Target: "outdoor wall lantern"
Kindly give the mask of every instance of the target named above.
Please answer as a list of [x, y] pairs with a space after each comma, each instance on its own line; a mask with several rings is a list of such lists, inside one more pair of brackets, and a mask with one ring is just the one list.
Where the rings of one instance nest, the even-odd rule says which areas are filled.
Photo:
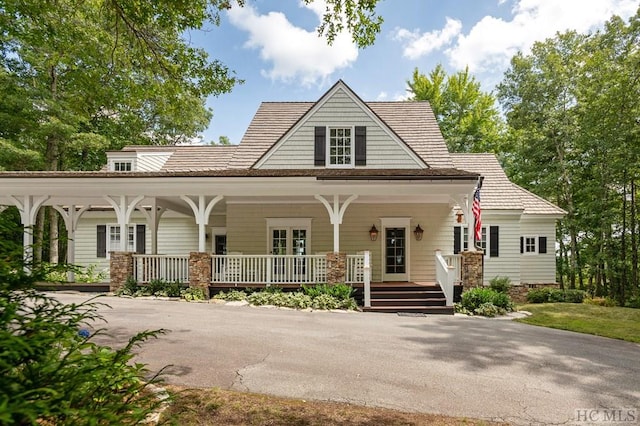
[[420, 226], [419, 224], [418, 224], [414, 231], [414, 235], [416, 240], [419, 241], [421, 241], [423, 236], [424, 231]]
[[375, 226], [375, 224], [370, 228], [369, 233], [369, 234], [371, 241], [376, 241], [378, 236], [379, 232]]
[[456, 219], [457, 223], [462, 223], [463, 221], [464, 214], [463, 213], [461, 210], [458, 210], [456, 213]]

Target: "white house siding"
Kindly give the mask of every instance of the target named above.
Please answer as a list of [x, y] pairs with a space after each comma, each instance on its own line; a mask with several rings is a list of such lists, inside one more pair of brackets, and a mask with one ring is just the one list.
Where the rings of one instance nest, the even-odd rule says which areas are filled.
[[520, 222], [521, 236], [543, 236], [547, 237], [547, 254], [521, 254], [521, 281], [524, 283], [556, 283], [555, 242], [555, 219], [541, 217], [537, 217], [532, 215], [523, 215]]
[[367, 148], [367, 168], [419, 168], [424, 166], [415, 161], [399, 143], [394, 140], [355, 103], [341, 88], [329, 99], [294, 133], [272, 153], [260, 168], [269, 169], [314, 168], [314, 126], [335, 126], [339, 127], [366, 126], [367, 130], [366, 140]]
[[136, 171], [157, 171], [161, 170], [163, 166], [170, 157], [172, 153], [146, 153], [142, 154], [138, 153], [136, 164]]
[[497, 214], [485, 209], [482, 214], [482, 224], [486, 227], [488, 235], [490, 226], [499, 226], [499, 231], [498, 235], [499, 241], [499, 257], [493, 257], [485, 256], [484, 265], [484, 280], [486, 284], [493, 278], [497, 276], [506, 276], [510, 278], [512, 283], [516, 284], [520, 283], [520, 254], [519, 250], [520, 233], [519, 214]]
[[[382, 253], [384, 240], [380, 217], [411, 217], [408, 236], [410, 249], [410, 281], [435, 281], [435, 268], [434, 251], [439, 248], [446, 252], [452, 250], [452, 235], [449, 231], [453, 225], [453, 217], [448, 204], [365, 204], [353, 203], [346, 210], [340, 230], [340, 251], [351, 255], [368, 249], [372, 254], [372, 281], [382, 281]], [[263, 254], [268, 252], [268, 236], [265, 218], [312, 218], [312, 227], [309, 254], [329, 252], [333, 250], [333, 227], [330, 223], [326, 209], [319, 203], [286, 205], [278, 204], [227, 204], [227, 249], [245, 254]], [[373, 223], [381, 231], [377, 241], [371, 242], [368, 231]], [[412, 231], [419, 224], [424, 230], [424, 237], [422, 241], [416, 241]]]

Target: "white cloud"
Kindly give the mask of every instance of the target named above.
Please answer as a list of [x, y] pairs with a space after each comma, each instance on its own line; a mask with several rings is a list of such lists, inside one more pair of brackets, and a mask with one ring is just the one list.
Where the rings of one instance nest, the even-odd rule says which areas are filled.
[[509, 61], [519, 49], [527, 54], [535, 41], [542, 41], [566, 30], [575, 30], [579, 32], [586, 32], [599, 27], [614, 14], [627, 18], [636, 12], [638, 5], [637, 0], [602, 0], [586, 2], [582, 0], [520, 0], [515, 2], [510, 20], [488, 16], [484, 17], [472, 27], [468, 34], [459, 34], [456, 44], [445, 51], [452, 66], [459, 69], [468, 65], [471, 71], [477, 72], [499, 70], [500, 72], [508, 67]]
[[[261, 71], [264, 76], [274, 80], [281, 80], [286, 82], [297, 81], [306, 86], [315, 85], [323, 85], [331, 75], [335, 71], [349, 66], [355, 62], [358, 56], [358, 49], [353, 43], [350, 35], [345, 33], [339, 34], [335, 39], [332, 46], [328, 45], [325, 39], [318, 36], [316, 31], [308, 31], [292, 24], [283, 13], [275, 12], [260, 15], [253, 6], [247, 4], [243, 7], [234, 7], [228, 12], [231, 24], [249, 33], [245, 47], [259, 50], [261, 59], [271, 64], [270, 68]], [[324, 2], [318, 1], [308, 6], [302, 5], [315, 13], [319, 23], [324, 10]]]
[[460, 32], [462, 28], [462, 24], [459, 20], [455, 20], [447, 17], [444, 29], [421, 33], [419, 30], [410, 31], [403, 28], [398, 28], [394, 31], [393, 38], [404, 43], [403, 56], [414, 60], [426, 55], [447, 45], [449, 45]]

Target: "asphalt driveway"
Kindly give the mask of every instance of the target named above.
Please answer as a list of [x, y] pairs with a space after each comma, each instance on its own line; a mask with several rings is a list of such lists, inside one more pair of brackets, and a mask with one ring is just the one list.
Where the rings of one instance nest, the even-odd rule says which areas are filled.
[[[101, 337], [101, 343], [117, 345], [138, 330], [165, 328], [172, 332], [144, 345], [139, 351], [139, 360], [148, 364], [153, 371], [171, 363], [166, 375], [167, 382], [188, 386], [224, 388], [308, 399], [330, 400], [416, 411], [508, 421], [517, 424], [578, 424], [588, 412], [592, 419], [601, 419], [605, 408], [635, 410], [635, 424], [640, 420], [640, 345], [604, 338], [531, 326], [503, 320], [444, 316], [411, 317], [392, 314], [312, 312], [167, 301], [107, 297], [100, 299], [113, 308], [103, 310], [109, 337]], [[65, 302], [81, 302], [87, 295], [58, 293], [56, 297]]]

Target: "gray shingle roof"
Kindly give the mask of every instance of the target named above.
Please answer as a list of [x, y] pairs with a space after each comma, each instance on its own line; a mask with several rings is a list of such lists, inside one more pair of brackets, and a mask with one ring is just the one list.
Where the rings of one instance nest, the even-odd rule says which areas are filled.
[[479, 173], [485, 176], [481, 193], [481, 204], [483, 209], [500, 210], [522, 209], [527, 214], [540, 214], [563, 215], [567, 213], [553, 204], [514, 184], [509, 180], [494, 154], [468, 154], [452, 153], [450, 155], [455, 167], [466, 171]]

